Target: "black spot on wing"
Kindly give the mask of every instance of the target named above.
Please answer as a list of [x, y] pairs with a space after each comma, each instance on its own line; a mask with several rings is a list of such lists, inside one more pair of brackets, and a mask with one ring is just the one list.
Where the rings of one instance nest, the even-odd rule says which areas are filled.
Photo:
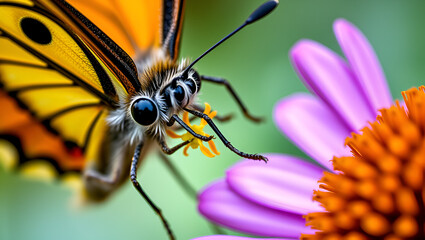
[[36, 19], [27, 17], [21, 20], [20, 25], [22, 30], [27, 37], [33, 41], [39, 44], [45, 45], [51, 43], [52, 39], [52, 35], [49, 29], [42, 23]]
[[[58, 18], [45, 10], [45, 9], [38, 7], [37, 2], [34, 8], [16, 3], [0, 2], [0, 6], [5, 5], [17, 7], [30, 10], [38, 13], [48, 18], [56, 24], [57, 24], [65, 31], [69, 34], [69, 35], [86, 55], [93, 67], [101, 84], [103, 92], [97, 89], [67, 70], [62, 66], [43, 55], [43, 54], [36, 51], [26, 44], [2, 29], [0, 31], [1, 36], [6, 37], [25, 50], [42, 61], [49, 65], [50, 68], [54, 69], [90, 92], [98, 96], [106, 104], [111, 108], [115, 108], [117, 104], [118, 98], [117, 94], [109, 76], [97, 60], [96, 58], [81, 40]], [[39, 22], [43, 25], [46, 24]], [[52, 41], [54, 41], [53, 37]]]

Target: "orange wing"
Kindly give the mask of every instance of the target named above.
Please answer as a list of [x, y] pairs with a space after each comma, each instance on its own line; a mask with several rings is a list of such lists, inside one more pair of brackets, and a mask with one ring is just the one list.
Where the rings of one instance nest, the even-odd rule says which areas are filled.
[[128, 0], [124, 1], [114, 0], [95, 0], [91, 1], [77, 0], [68, 1], [101, 29], [130, 55], [134, 57], [138, 51], [148, 51], [152, 48], [165, 48], [166, 52], [173, 59], [177, 59], [183, 18], [184, 0]]
[[[16, 101], [5, 93], [4, 91], [0, 91], [0, 103], [2, 107], [0, 109], [0, 138], [4, 139], [15, 145], [16, 149], [19, 154], [19, 161], [20, 164], [33, 160], [37, 160], [41, 159], [49, 161], [55, 167], [57, 172], [62, 173], [70, 171], [79, 172], [84, 166], [84, 158], [81, 151], [77, 146], [70, 143], [66, 144], [59, 136], [46, 129], [47, 128], [26, 111], [19, 107]], [[12, 163], [14, 166], [18, 163]]]

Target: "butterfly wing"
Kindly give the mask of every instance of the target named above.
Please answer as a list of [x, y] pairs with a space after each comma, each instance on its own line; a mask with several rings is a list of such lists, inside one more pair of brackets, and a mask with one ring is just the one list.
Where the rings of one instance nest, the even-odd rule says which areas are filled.
[[[120, 97], [133, 93], [140, 88], [134, 63], [126, 52], [133, 56], [138, 52], [146, 52], [153, 48], [160, 48], [173, 59], [177, 59], [181, 29], [184, 1], [112, 1], [85, 1], [75, 0], [71, 1], [77, 10], [64, 1], [21, 1], [5, 1], [0, 3], [0, 49], [0, 82], [2, 89], [0, 93], [0, 104], [10, 106], [0, 111], [0, 133], [2, 137], [16, 144], [25, 157], [20, 158], [22, 162], [37, 158], [47, 159], [61, 172], [81, 170], [86, 159], [96, 159], [99, 155], [98, 150], [107, 128], [105, 120], [109, 110], [114, 107]], [[13, 119], [12, 124], [2, 120], [7, 118]], [[106, 33], [100, 30], [97, 26], [103, 29]]]
[[69, 2], [89, 19], [93, 20], [93, 23], [101, 29], [133, 58], [138, 53], [143, 53], [155, 48], [162, 48], [167, 55], [176, 60], [178, 56], [180, 37], [183, 19], [184, 0], [128, 0], [124, 1], [112, 0], [96, 0], [92, 1], [76, 0], [70, 0]]
[[169, 0], [170, 1], [164, 1], [163, 13], [162, 16], [162, 32], [161, 37], [163, 46], [162, 46], [170, 57], [175, 60], [177, 59], [179, 50], [183, 18], [184, 10], [184, 6], [185, 2], [182, 0], [178, 1], [178, 0], [173, 1]]
[[[40, 158], [56, 160], [55, 166], [60, 173], [70, 170], [81, 170], [84, 164], [84, 154], [86, 159], [97, 158], [96, 148], [100, 143], [106, 128], [105, 119], [109, 110], [114, 108], [119, 100], [119, 94], [124, 95], [128, 93], [126, 87], [130, 86], [134, 89], [133, 85], [127, 85], [120, 80], [126, 69], [118, 71], [110, 67], [111, 63], [103, 60], [106, 56], [99, 54], [95, 44], [73, 31], [70, 25], [66, 25], [59, 15], [52, 15], [53, 11], [47, 10], [49, 6], [40, 2], [26, 1], [9, 1], [0, 3], [0, 56], [1, 105], [10, 107], [2, 109], [0, 131], [3, 137], [7, 139], [14, 137], [20, 140], [18, 148], [25, 154], [24, 160]], [[23, 118], [22, 123], [15, 120]], [[122, 60], [118, 56], [116, 61]]]

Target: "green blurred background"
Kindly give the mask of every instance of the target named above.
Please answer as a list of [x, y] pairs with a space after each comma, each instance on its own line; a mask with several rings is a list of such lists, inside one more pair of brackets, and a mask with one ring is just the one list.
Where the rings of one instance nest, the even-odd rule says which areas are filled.
[[[281, 1], [279, 6], [272, 14], [261, 21], [245, 29], [196, 65], [196, 69], [202, 74], [225, 77], [231, 82], [252, 113], [266, 117], [265, 124], [253, 124], [245, 119], [224, 88], [206, 83], [202, 87], [201, 102], [207, 101], [221, 114], [236, 112], [233, 122], [217, 124], [228, 139], [241, 150], [264, 153], [273, 152], [284, 153], [305, 157], [303, 153], [291, 144], [275, 127], [272, 117], [273, 106], [280, 99], [293, 93], [306, 90], [293, 71], [288, 59], [288, 51], [299, 39], [308, 38], [320, 42], [337, 52], [341, 53], [332, 31], [332, 22], [338, 18], [345, 18], [359, 27], [369, 39], [376, 51], [388, 79], [391, 91], [395, 98], [400, 98], [400, 91], [420, 85], [425, 75], [425, 5], [425, 1], [382, 0], [378, 1], [360, 0], [353, 1], [321, 0], [300, 0], [296, 1]], [[0, 169], [0, 239], [10, 240], [33, 239], [100, 239], [104, 240], [121, 239], [168, 239], [158, 218], [128, 182], [104, 204], [76, 210], [69, 206], [73, 195], [68, 189], [56, 183], [47, 183], [32, 181]], [[186, 16], [182, 38], [181, 56], [193, 59], [240, 24], [263, 0], [188, 0], [186, 6]], [[206, 221], [197, 213], [196, 202], [185, 194], [155, 154], [151, 154], [140, 169], [139, 178], [148, 193], [162, 209], [178, 239], [187, 239], [212, 233]], [[212, 180], [222, 177], [226, 169], [240, 159], [216, 140], [221, 155], [212, 159], [205, 158], [199, 151], [189, 150], [190, 157], [184, 157], [179, 151], [171, 157], [178, 168], [196, 188], [200, 189]]]

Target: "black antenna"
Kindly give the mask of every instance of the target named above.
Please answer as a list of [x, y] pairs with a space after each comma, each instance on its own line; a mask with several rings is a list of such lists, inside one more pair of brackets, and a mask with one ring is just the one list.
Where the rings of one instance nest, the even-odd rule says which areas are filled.
[[270, 0], [259, 7], [248, 17], [244, 23], [232, 32], [218, 42], [206, 51], [189, 65], [183, 72], [182, 75], [186, 75], [187, 73], [193, 66], [195, 64], [206, 55], [222, 43], [246, 26], [262, 18], [271, 12], [278, 4], [278, 0]]

